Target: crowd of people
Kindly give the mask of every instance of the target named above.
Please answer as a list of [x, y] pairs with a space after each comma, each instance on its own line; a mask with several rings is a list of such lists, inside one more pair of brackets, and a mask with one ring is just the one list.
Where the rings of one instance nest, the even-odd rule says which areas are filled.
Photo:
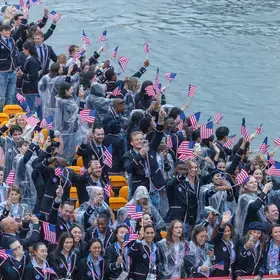
[[[9, 280], [51, 279], [96, 280], [122, 279], [141, 280], [181, 278], [231, 277], [235, 280], [242, 280], [242, 276], [252, 276], [254, 280], [259, 280], [265, 275], [279, 275], [280, 271], [279, 177], [271, 175], [267, 170], [275, 169], [274, 153], [263, 148], [257, 152], [251, 150], [250, 145], [257, 133], [244, 137], [233, 143], [228, 126], [219, 126], [207, 137], [196, 115], [188, 114], [189, 102], [181, 107], [170, 105], [165, 95], [167, 88], [160, 88], [158, 71], [154, 81], [141, 81], [149, 67], [149, 59], [145, 60], [142, 67], [132, 76], [121, 80], [110, 60], [115, 59], [116, 53], [109, 59], [103, 56], [103, 47], [87, 58], [87, 37], [82, 47], [73, 44], [69, 46], [69, 53], [57, 55], [52, 47], [45, 42], [52, 36], [59, 18], [52, 13], [52, 24], [46, 33], [42, 31], [51, 14], [45, 7], [43, 18], [34, 23], [28, 21], [28, 5], [20, 10], [7, 4], [1, 8], [0, 25], [0, 112], [6, 104], [18, 104], [24, 109], [0, 127], [0, 143], [4, 156], [4, 166], [0, 166], [0, 279]], [[128, 185], [127, 203], [116, 212], [112, 211], [109, 201], [112, 191], [110, 175], [117, 175], [126, 177]], [[77, 156], [82, 157], [83, 167], [79, 175], [69, 166], [77, 165]], [[70, 190], [73, 185], [77, 188], [78, 201], [76, 205], [70, 198]]]

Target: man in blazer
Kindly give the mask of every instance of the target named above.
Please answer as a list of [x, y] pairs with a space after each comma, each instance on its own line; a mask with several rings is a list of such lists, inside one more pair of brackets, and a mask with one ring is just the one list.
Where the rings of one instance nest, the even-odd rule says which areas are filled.
[[131, 183], [129, 187], [130, 194], [133, 195], [137, 187], [142, 185], [147, 187], [150, 192], [151, 199], [153, 202], [153, 195], [159, 195], [158, 192], [164, 187], [165, 183], [161, 172], [157, 162], [156, 155], [159, 144], [160, 145], [163, 135], [164, 113], [163, 111], [160, 111], [156, 132], [150, 143], [145, 143], [142, 131], [136, 131], [131, 133], [131, 143], [132, 149], [124, 154], [124, 167], [126, 172], [130, 175]]
[[47, 74], [49, 70], [50, 60], [54, 61], [52, 62], [57, 62], [57, 56], [53, 50], [52, 47], [43, 43], [44, 39], [44, 35], [42, 31], [36, 31], [34, 35], [34, 40], [37, 53], [39, 61], [40, 61], [42, 70], [42, 75], [43, 75]]

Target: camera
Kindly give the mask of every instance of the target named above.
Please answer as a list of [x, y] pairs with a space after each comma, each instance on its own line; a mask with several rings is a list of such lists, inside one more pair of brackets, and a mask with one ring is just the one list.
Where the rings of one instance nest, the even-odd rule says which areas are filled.
[[49, 136], [51, 140], [51, 147], [58, 148], [59, 148], [60, 144], [61, 143], [54, 140], [54, 139], [56, 136], [54, 131], [52, 130], [49, 131]]

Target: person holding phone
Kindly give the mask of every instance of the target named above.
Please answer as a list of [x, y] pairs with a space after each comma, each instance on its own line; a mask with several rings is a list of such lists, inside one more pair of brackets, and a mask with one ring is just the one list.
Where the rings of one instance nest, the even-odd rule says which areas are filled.
[[252, 222], [249, 226], [247, 235], [241, 239], [238, 245], [237, 253], [236, 258], [237, 260], [235, 274], [235, 280], [242, 280], [242, 276], [249, 276], [253, 275], [255, 280], [260, 280], [265, 272], [265, 259], [264, 250], [265, 240], [264, 233], [266, 229], [265, 225], [260, 222]]
[[204, 212], [204, 207], [208, 206], [212, 207], [220, 213], [225, 212], [228, 208], [232, 209], [233, 208], [232, 204], [234, 200], [233, 191], [232, 189], [225, 179], [224, 173], [217, 169], [211, 172], [212, 183], [205, 185], [201, 186], [200, 190], [199, 199], [199, 204], [198, 215], [200, 215], [200, 221]]

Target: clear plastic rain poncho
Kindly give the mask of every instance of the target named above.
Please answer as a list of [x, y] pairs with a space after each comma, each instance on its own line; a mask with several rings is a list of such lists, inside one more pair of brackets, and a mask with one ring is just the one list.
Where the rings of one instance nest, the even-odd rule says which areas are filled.
[[[26, 213], [31, 213], [31, 211], [28, 205], [26, 204], [21, 203], [17, 203], [13, 204], [12, 202], [11, 207], [9, 212], [9, 216], [16, 218], [21, 218], [23, 220]], [[1, 204], [0, 202], [0, 214], [1, 216], [3, 212], [5, 208], [6, 210], [6, 202], [2, 202]]]
[[70, 162], [72, 161], [75, 153], [76, 147], [82, 140], [82, 134], [79, 128], [79, 123], [80, 119], [79, 112], [79, 107], [73, 98], [63, 99], [59, 97], [56, 97], [56, 105], [54, 121], [54, 129], [59, 131], [61, 135], [63, 141], [64, 147], [62, 153], [66, 160]]
[[38, 156], [34, 155], [26, 162], [24, 162], [24, 155], [19, 154], [14, 158], [13, 165], [13, 170], [15, 170], [15, 184], [20, 188], [22, 196], [22, 203], [27, 204], [31, 210], [32, 211], [33, 211], [36, 203], [37, 196], [37, 192], [36, 188], [32, 179], [32, 174], [33, 170], [32, 165], [33, 160]]
[[8, 134], [4, 139], [4, 137], [0, 137], [0, 145], [3, 149], [5, 155], [4, 160], [4, 167], [5, 165], [4, 174], [4, 178], [6, 178], [12, 169], [12, 166], [14, 158], [19, 154], [16, 143], [14, 141]]
[[96, 112], [96, 117], [97, 121], [102, 123], [103, 120], [105, 115], [109, 112], [109, 111], [111, 107], [112, 101], [113, 100], [105, 98], [105, 92], [103, 87], [99, 84], [92, 84], [90, 91], [90, 93], [86, 99], [86, 108], [89, 109], [94, 109]]
[[181, 278], [182, 273], [183, 274], [183, 278], [185, 277], [184, 268], [184, 258], [185, 254], [187, 254], [189, 250], [189, 244], [185, 241], [179, 241], [177, 251], [175, 248], [174, 243], [169, 242], [168, 243], [166, 239], [161, 239], [157, 244], [157, 246], [160, 252], [160, 262], [159, 267], [160, 279], [169, 279], [174, 277], [179, 278]]
[[[111, 213], [109, 205], [103, 200], [102, 200], [101, 204], [97, 205], [93, 204], [94, 199], [96, 196], [97, 191], [104, 190], [100, 187], [96, 186], [87, 186], [86, 189], [88, 193], [89, 199], [89, 201], [82, 204], [80, 206], [77, 210], [75, 214], [75, 221], [81, 225], [84, 229], [85, 231], [85, 226], [86, 228], [84, 217], [85, 213], [90, 206], [93, 210], [93, 211], [88, 220], [88, 221], [91, 225], [96, 224], [98, 218], [101, 213], [105, 213], [106, 214], [110, 217], [110, 213]], [[112, 222], [111, 219], [109, 219], [111, 226]]]
[[[258, 198], [258, 197], [257, 193], [245, 193], [240, 196], [239, 197], [235, 215], [235, 229], [237, 234], [240, 238], [243, 237], [244, 226], [246, 221], [246, 219], [248, 212], [249, 204], [255, 202]], [[257, 211], [258, 217], [259, 215], [260, 220], [264, 221], [265, 219], [264, 212], [264, 208], [263, 206]]]
[[[54, 116], [55, 110], [56, 99], [54, 98], [58, 95], [60, 87], [60, 86], [64, 81], [65, 83], [66, 75], [51, 77], [49, 73], [48, 75], [43, 76], [40, 80], [38, 85], [38, 89], [40, 96], [42, 100], [42, 108], [43, 118], [44, 118], [50, 115]], [[70, 82], [73, 87], [74, 88], [78, 86], [80, 81], [80, 77], [78, 73], [74, 74], [76, 75], [71, 76], [71, 82]]]
[[[143, 198], [149, 199], [148, 200], [148, 213], [150, 214], [152, 218], [156, 229], [161, 229], [165, 228], [165, 223], [162, 218], [158, 211], [151, 202], [149, 198], [149, 194], [147, 188], [144, 186], [138, 186], [133, 196], [133, 198], [127, 203], [130, 205], [132, 204], [137, 205], [139, 204], [138, 201]], [[131, 224], [133, 224], [132, 221]]]

